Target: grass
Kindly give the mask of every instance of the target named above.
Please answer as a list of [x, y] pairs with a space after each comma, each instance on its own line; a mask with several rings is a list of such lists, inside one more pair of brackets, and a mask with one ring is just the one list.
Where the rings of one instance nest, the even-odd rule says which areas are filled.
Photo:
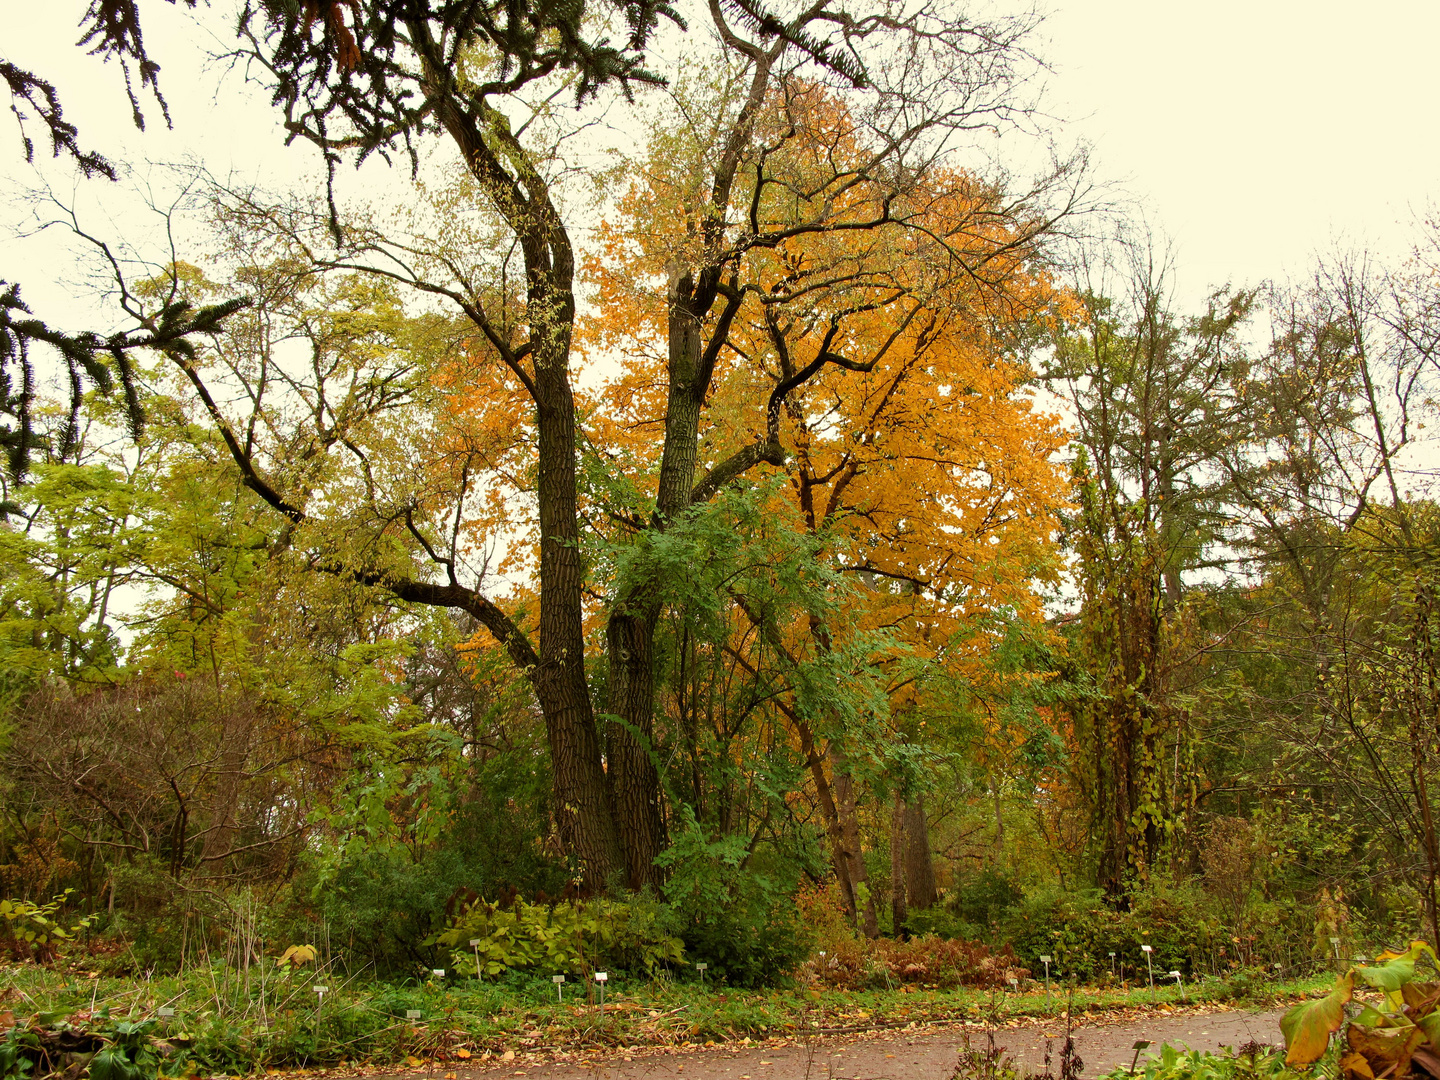
[[[444, 980], [399, 985], [348, 979], [334, 972], [284, 971], [268, 963], [245, 974], [220, 966], [145, 980], [107, 978], [28, 965], [0, 968], [0, 985], [10, 986], [0, 1005], [34, 1028], [102, 1031], [119, 1021], [157, 1020], [153, 1032], [178, 1066], [209, 1073], [364, 1063], [380, 1065], [450, 1062], [538, 1050], [588, 1052], [626, 1047], [691, 1045], [779, 1037], [803, 1038], [830, 1032], [945, 1021], [1057, 1016], [1069, 1006], [1076, 1012], [1181, 1004], [1178, 987], [1137, 987], [1055, 989], [1048, 998], [1042, 985], [1027, 985], [1012, 993], [907, 986], [859, 991], [795, 988], [751, 991], [612, 977], [603, 1016], [590, 987], [568, 982], [563, 1003], [548, 976], [497, 983]], [[1327, 986], [1331, 976], [1266, 984], [1247, 991], [1252, 1003], [1302, 996]], [[1185, 990], [1187, 1002], [1236, 1001], [1237, 988], [1209, 979]], [[174, 1016], [160, 1017], [161, 1008], [174, 1009]]]

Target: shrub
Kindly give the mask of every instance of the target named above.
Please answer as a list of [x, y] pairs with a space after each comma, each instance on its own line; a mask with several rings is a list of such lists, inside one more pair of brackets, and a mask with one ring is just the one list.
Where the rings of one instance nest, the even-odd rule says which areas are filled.
[[0, 945], [4, 945], [13, 957], [26, 953], [39, 960], [51, 959], [61, 945], [68, 943], [90, 925], [95, 917], [89, 916], [75, 920], [61, 919], [60, 911], [73, 890], [67, 890], [43, 905], [21, 899], [0, 899]]
[[855, 941], [854, 945], [823, 957], [814, 957], [801, 968], [801, 972], [817, 982], [844, 989], [862, 989], [904, 983], [914, 983], [943, 988], [969, 987], [980, 988], [1002, 988], [1009, 977], [1026, 978], [1029, 973], [1008, 945], [995, 951], [985, 944], [921, 936], [905, 942], [882, 938], [867, 942]]
[[1001, 923], [1009, 913], [1024, 901], [1024, 893], [1014, 881], [995, 868], [988, 867], [978, 873], [965, 876], [958, 881], [950, 896], [948, 908], [966, 924], [992, 929]]
[[664, 894], [679, 917], [677, 927], [690, 961], [706, 961], [712, 978], [747, 987], [772, 984], [788, 976], [809, 950], [809, 933], [800, 923], [794, 898], [793, 868], [784, 860], [749, 854], [745, 836], [729, 836], [710, 842], [693, 820], [656, 862], [670, 870]]
[[589, 974], [600, 967], [653, 973], [663, 964], [684, 962], [682, 941], [668, 932], [669, 912], [650, 902], [625, 903], [602, 898], [549, 904], [527, 903], [517, 898], [506, 908], [479, 899], [467, 906], [435, 940], [451, 950], [451, 966], [460, 974], [481, 974], [492, 978], [508, 971], [539, 970], [556, 973]]
[[1142, 945], [1153, 947], [1151, 961], [1157, 973], [1179, 970], [1187, 974], [1209, 966], [1220, 939], [1220, 920], [1199, 890], [1190, 885], [1169, 882], [1158, 876], [1129, 895], [1130, 910], [1114, 910], [1102, 905], [1098, 893], [1040, 892], [1031, 896], [1011, 914], [1002, 928], [1022, 961], [1035, 968], [1041, 955], [1053, 956], [1052, 972], [1087, 980], [1109, 974], [1111, 950], [1128, 970], [1143, 972], [1147, 969]]
[[[445, 928], [450, 899], [464, 892], [495, 896], [509, 889], [532, 895], [544, 890], [557, 895], [564, 887], [564, 865], [542, 853], [532, 822], [545, 819], [539, 810], [506, 800], [506, 793], [523, 792], [522, 782], [493, 762], [473, 776], [474, 786], [459, 803], [452, 803], [430, 843], [421, 846], [402, 831], [349, 829], [342, 842], [320, 851], [296, 884], [296, 894], [309, 897], [314, 921], [326, 925], [332, 946], [352, 971], [369, 965], [380, 975], [394, 975], [436, 966], [442, 955], [432, 942]], [[375, 816], [389, 822], [388, 813]]]
[[801, 885], [796, 891], [795, 902], [798, 918], [809, 934], [812, 948], [825, 951], [829, 954], [835, 953], [856, 942], [857, 934], [847, 915], [838, 881], [832, 876], [827, 876], [817, 883]]
[[938, 906], [909, 912], [903, 928], [914, 937], [934, 937], [947, 940], [974, 941], [990, 937], [988, 928], [970, 922], [944, 907]]

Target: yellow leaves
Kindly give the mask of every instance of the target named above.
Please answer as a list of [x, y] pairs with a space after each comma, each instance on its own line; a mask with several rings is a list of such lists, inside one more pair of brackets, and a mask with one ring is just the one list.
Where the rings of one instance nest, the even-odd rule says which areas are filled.
[[1361, 1080], [1374, 1080], [1374, 1074], [1364, 1056], [1353, 1051], [1341, 1056], [1340, 1065], [1343, 1075], [1348, 1078], [1361, 1078]]
[[303, 945], [293, 945], [286, 949], [277, 962], [277, 967], [285, 967], [296, 966], [313, 963], [317, 956], [316, 946], [305, 944]]

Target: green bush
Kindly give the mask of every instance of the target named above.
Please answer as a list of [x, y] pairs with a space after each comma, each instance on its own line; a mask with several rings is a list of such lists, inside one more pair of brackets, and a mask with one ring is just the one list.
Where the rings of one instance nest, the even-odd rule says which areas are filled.
[[1023, 892], [1013, 880], [994, 868], [988, 867], [978, 873], [966, 875], [957, 882], [949, 898], [948, 907], [964, 922], [989, 929], [994, 928], [1025, 900]]
[[365, 858], [344, 859], [321, 884], [302, 878], [300, 891], [309, 894], [319, 919], [328, 927], [331, 949], [350, 971], [370, 967], [379, 974], [394, 975], [437, 966], [443, 953], [426, 943], [445, 927], [445, 906], [458, 889], [489, 884], [457, 851], [428, 852], [416, 860], [401, 847], [372, 852]]
[[506, 972], [539, 970], [548, 973], [588, 974], [603, 967], [653, 974], [662, 964], [683, 963], [683, 943], [668, 931], [669, 913], [658, 905], [640, 900], [633, 904], [598, 898], [586, 901], [533, 904], [516, 899], [508, 908], [481, 900], [471, 903], [434, 941], [450, 950], [451, 966], [459, 974], [483, 975], [492, 978]]
[[1110, 974], [1109, 952], [1114, 951], [1128, 972], [1146, 972], [1146, 959], [1141, 946], [1150, 945], [1154, 951], [1150, 960], [1158, 977], [1176, 969], [1188, 976], [1211, 967], [1220, 936], [1219, 919], [1204, 895], [1191, 884], [1173, 884], [1157, 877], [1129, 895], [1130, 910], [1114, 910], [1103, 904], [1097, 891], [1083, 893], [1051, 891], [1034, 893], [1010, 913], [1001, 928], [1026, 966], [1038, 970], [1040, 955], [1052, 955], [1052, 971], [1086, 980]]
[[748, 853], [746, 837], [736, 835], [710, 841], [693, 822], [656, 861], [670, 871], [664, 894], [679, 917], [678, 928], [689, 960], [707, 962], [709, 977], [745, 987], [768, 985], [784, 980], [809, 951], [809, 938], [799, 919], [794, 901], [793, 866], [784, 860]]
[[945, 907], [938, 905], [930, 908], [909, 912], [903, 927], [913, 937], [931, 936], [946, 940], [973, 941], [987, 939], [990, 935], [988, 928], [969, 922]]
[[456, 896], [467, 893], [496, 895], [508, 889], [531, 895], [543, 891], [558, 895], [565, 886], [565, 866], [541, 852], [534, 822], [546, 818], [534, 805], [517, 801], [533, 778], [511, 776], [513, 763], [491, 763], [471, 777], [472, 786], [445, 814], [443, 827], [422, 846], [401, 833], [350, 827], [342, 842], [322, 851], [296, 882], [296, 895], [310, 897], [311, 919], [327, 928], [332, 950], [351, 971], [368, 967], [380, 975], [399, 975], [437, 966], [445, 953], [435, 948], [434, 938], [446, 928], [447, 910]]
[[[1187, 1051], [1164, 1045], [1157, 1054], [1147, 1054], [1139, 1064], [1139, 1072], [1132, 1073], [1128, 1066], [1118, 1068], [1106, 1075], [1105, 1080], [1131, 1080], [1132, 1076], [1145, 1080], [1300, 1080], [1311, 1075], [1309, 1071], [1299, 1071], [1285, 1066], [1285, 1053], [1266, 1047], [1250, 1047], [1249, 1052], [1214, 1054], [1196, 1051]], [[1327, 1075], [1335, 1075], [1331, 1069]]]
[[1153, 962], [1158, 973], [1179, 970], [1188, 975], [1211, 966], [1221, 935], [1221, 918], [1213, 903], [1195, 884], [1187, 881], [1175, 882], [1156, 874], [1145, 886], [1132, 892], [1130, 896], [1131, 907], [1122, 925], [1123, 935], [1113, 939], [1123, 948], [1127, 948], [1132, 956], [1139, 956], [1141, 944], [1150, 944], [1154, 947]]

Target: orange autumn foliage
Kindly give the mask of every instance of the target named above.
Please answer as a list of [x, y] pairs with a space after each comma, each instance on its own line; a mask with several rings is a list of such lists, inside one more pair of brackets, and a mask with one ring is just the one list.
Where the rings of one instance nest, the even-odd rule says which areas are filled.
[[[869, 370], [827, 364], [787, 396], [780, 425], [788, 506], [808, 530], [836, 538], [836, 559], [859, 580], [866, 603], [852, 613], [856, 629], [891, 628], [926, 657], [958, 660], [957, 642], [977, 619], [1001, 609], [1023, 617], [1038, 614], [1037, 583], [1052, 581], [1056, 508], [1065, 505], [1067, 481], [1052, 459], [1067, 437], [1055, 418], [1039, 411], [1024, 389], [1031, 375], [1022, 348], [1025, 331], [1066, 308], [1066, 297], [1032, 269], [1022, 227], [1002, 214], [997, 191], [963, 173], [934, 171], [902, 200], [878, 200], [860, 169], [863, 150], [849, 115], [811, 87], [771, 102], [768, 123], [804, 126], [808, 135], [785, 143], [786, 162], [766, 166], [785, 181], [748, 194], [754, 227], [824, 219], [827, 227], [748, 251], [733, 267], [732, 286], [747, 293], [714, 374], [700, 443], [707, 465], [764, 436], [768, 400], [777, 384], [827, 350]], [[595, 442], [639, 462], [655, 461], [665, 421], [667, 376], [665, 280], [699, 256], [705, 241], [696, 226], [707, 192], [682, 157], [648, 164], [602, 231], [605, 248], [592, 262], [598, 314], [587, 323], [584, 345], [596, 366], [609, 360], [612, 372], [594, 398], [589, 427]], [[854, 158], [854, 181], [826, 186], [814, 178], [845, 170]], [[653, 494], [654, 468], [639, 468], [636, 495]], [[823, 188], [823, 208], [801, 193]], [[858, 228], [885, 215], [894, 225]]]

